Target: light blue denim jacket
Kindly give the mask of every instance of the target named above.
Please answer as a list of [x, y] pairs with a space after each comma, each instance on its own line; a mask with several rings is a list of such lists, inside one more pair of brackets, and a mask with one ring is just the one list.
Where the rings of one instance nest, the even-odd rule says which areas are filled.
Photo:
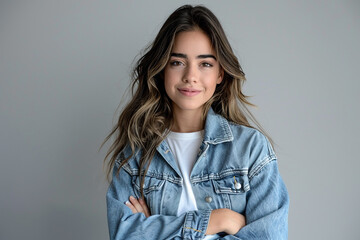
[[140, 197], [139, 170], [139, 153], [123, 166], [118, 176], [116, 173], [120, 163], [125, 157], [130, 155], [130, 151], [127, 147], [118, 156], [113, 171], [113, 178], [107, 193], [107, 210], [110, 239], [115, 240], [124, 239], [135, 240], [154, 239], [158, 240], [167, 239], [203, 239], [208, 225], [211, 209], [228, 208], [242, 214], [246, 217], [246, 226], [234, 235], [219, 234], [219, 239], [277, 239], [287, 239], [288, 225], [287, 227], [289, 200], [287, 190], [279, 174], [276, 156], [266, 137], [257, 130], [229, 122], [225, 119], [210, 109], [207, 115], [204, 132], [204, 138], [198, 154], [198, 158], [191, 172], [191, 181], [198, 209], [197, 211], [192, 211], [176, 216], [183, 184], [180, 170], [165, 140], [159, 146], [146, 175], [144, 187], [144, 194], [152, 215], [147, 218], [141, 213], [133, 214], [125, 204], [130, 195]]

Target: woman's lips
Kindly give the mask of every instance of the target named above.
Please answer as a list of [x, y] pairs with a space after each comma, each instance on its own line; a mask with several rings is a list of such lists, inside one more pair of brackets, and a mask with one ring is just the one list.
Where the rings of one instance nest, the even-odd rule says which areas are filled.
[[201, 91], [196, 89], [186, 88], [178, 88], [179, 92], [184, 95], [187, 96], [192, 97], [190, 96], [194, 96], [200, 93]]

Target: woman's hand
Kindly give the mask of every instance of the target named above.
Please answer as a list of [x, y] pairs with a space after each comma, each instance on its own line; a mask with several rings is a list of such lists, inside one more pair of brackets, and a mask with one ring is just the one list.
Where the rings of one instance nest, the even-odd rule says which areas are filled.
[[208, 226], [206, 233], [206, 235], [210, 235], [215, 234], [221, 232], [225, 232], [230, 235], [233, 235], [237, 233], [240, 229], [246, 225], [246, 221], [244, 216], [243, 215], [229, 209], [223, 208], [225, 209], [216, 209], [211, 212], [210, 218]]
[[131, 209], [133, 213], [145, 213], [143, 214], [147, 217], [151, 216], [149, 209], [144, 200], [145, 199], [137, 199], [132, 196], [131, 195], [128, 202], [127, 200], [125, 204]]

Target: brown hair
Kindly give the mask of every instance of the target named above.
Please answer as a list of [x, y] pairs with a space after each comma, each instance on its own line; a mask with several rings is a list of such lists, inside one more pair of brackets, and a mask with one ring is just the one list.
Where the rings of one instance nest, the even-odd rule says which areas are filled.
[[253, 106], [242, 92], [241, 87], [245, 80], [245, 75], [228, 41], [220, 22], [210, 10], [203, 6], [196, 6], [184, 5], [173, 12], [164, 23], [152, 44], [147, 48], [146, 52], [138, 61], [133, 73], [132, 91], [133, 95], [131, 100], [125, 107], [120, 115], [117, 123], [106, 138], [104, 144], [114, 135], [114, 140], [107, 153], [104, 160], [107, 165], [107, 175], [109, 179], [118, 154], [127, 146], [131, 148], [132, 154], [121, 162], [119, 170], [139, 150], [141, 151], [140, 164], [141, 194], [143, 194], [144, 177], [155, 154], [157, 148], [164, 139], [171, 128], [172, 110], [171, 101], [165, 92], [163, 75], [163, 71], [170, 57], [171, 50], [176, 36], [179, 32], [201, 29], [209, 37], [221, 67], [224, 71], [223, 81], [217, 85], [214, 95], [204, 106], [204, 117], [210, 108], [230, 121], [250, 127], [249, 118], [264, 133], [260, 126], [247, 108], [247, 106]]

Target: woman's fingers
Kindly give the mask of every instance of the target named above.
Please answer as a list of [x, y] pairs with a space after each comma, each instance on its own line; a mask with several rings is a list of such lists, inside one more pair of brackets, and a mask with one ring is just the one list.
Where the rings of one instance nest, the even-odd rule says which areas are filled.
[[137, 214], [138, 212], [142, 212], [144, 213], [143, 207], [142, 206], [136, 198], [132, 196], [131, 195], [129, 199], [132, 205], [133, 205], [136, 210]]
[[132, 213], [137, 213], [137, 211], [135, 207], [133, 206], [131, 202], [127, 201], [125, 202], [126, 206], [127, 206], [131, 209]]
[[150, 216], [150, 212], [148, 206], [147, 208], [146, 202], [142, 199], [137, 199], [132, 196], [130, 196], [129, 201], [128, 200], [125, 204], [130, 208], [133, 213], [144, 213], [145, 216], [148, 217]]

